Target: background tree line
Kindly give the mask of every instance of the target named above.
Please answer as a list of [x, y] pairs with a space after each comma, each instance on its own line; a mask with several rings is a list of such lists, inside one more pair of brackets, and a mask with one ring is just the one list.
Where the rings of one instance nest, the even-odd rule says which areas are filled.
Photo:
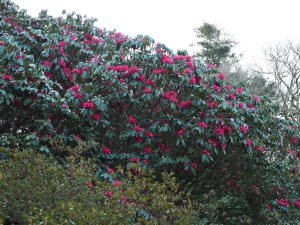
[[196, 36], [199, 40], [194, 46], [200, 47], [194, 56], [201, 59], [208, 64], [213, 64], [224, 73], [228, 75], [228, 79], [231, 84], [236, 85], [243, 83], [254, 95], [262, 96], [266, 96], [272, 99], [280, 108], [281, 116], [292, 119], [300, 124], [300, 103], [299, 99], [300, 93], [300, 45], [291, 41], [280, 43], [273, 46], [265, 47], [264, 52], [264, 65], [252, 65], [246, 68], [239, 63], [239, 59], [237, 55], [234, 51], [234, 47], [238, 44], [232, 37], [213, 24], [204, 22], [201, 26], [194, 29]]

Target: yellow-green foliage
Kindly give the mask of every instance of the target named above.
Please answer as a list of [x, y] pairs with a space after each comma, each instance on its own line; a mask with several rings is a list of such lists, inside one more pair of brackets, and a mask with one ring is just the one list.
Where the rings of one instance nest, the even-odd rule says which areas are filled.
[[152, 217], [149, 224], [195, 224], [193, 220], [195, 213], [191, 202], [187, 194], [179, 191], [179, 187], [177, 183], [175, 178], [171, 175], [167, 174], [162, 174], [163, 182], [153, 182], [153, 178], [149, 176], [136, 177], [132, 177], [132, 180], [129, 179], [126, 185], [126, 193], [128, 198], [133, 206], [140, 209], [139, 214], [142, 215], [143, 213], [148, 214]]
[[[93, 176], [93, 162], [88, 160], [82, 160], [81, 163], [70, 160], [67, 167], [64, 168], [53, 159], [36, 153], [32, 151], [0, 150], [1, 157], [0, 164], [0, 214], [7, 223], [32, 224], [133, 224], [195, 224], [193, 220], [195, 212], [187, 195], [180, 192], [178, 185], [174, 177], [163, 173], [163, 182], [154, 182], [154, 178], [150, 175], [130, 176], [126, 179], [122, 180], [120, 186], [115, 186], [105, 181], [97, 181]], [[112, 196], [104, 196], [105, 191], [111, 192]], [[119, 170], [118, 175], [123, 173]]]
[[27, 217], [31, 216], [34, 210], [41, 209], [49, 211], [59, 206], [59, 202], [76, 201], [81, 202], [86, 205], [91, 205], [94, 200], [88, 189], [83, 185], [84, 181], [91, 179], [86, 173], [85, 178], [79, 174], [79, 170], [85, 170], [82, 166], [78, 166], [78, 170], [71, 173], [63, 168], [54, 161], [42, 155], [29, 151], [20, 152], [13, 150], [2, 151], [3, 154], [7, 154], [7, 159], [0, 162], [0, 172], [2, 178], [0, 182], [0, 211], [9, 221], [16, 222], [25, 221]]

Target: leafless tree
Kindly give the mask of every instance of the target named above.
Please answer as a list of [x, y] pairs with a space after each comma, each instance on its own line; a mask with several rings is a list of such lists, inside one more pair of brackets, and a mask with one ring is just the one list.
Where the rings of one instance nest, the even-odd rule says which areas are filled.
[[296, 44], [288, 40], [285, 44], [279, 44], [264, 49], [264, 54], [266, 62], [266, 67], [260, 67], [261, 73], [269, 75], [273, 75], [277, 83], [278, 89], [279, 100], [281, 108], [282, 114], [287, 118], [292, 119], [300, 124], [300, 104], [299, 100], [300, 94], [300, 44]]

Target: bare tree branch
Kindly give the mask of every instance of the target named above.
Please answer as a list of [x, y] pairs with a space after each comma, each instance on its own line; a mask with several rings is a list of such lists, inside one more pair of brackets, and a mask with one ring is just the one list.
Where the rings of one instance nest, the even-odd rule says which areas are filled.
[[266, 65], [266, 69], [260, 66], [256, 66], [261, 73], [267, 75], [273, 75], [277, 83], [278, 87], [278, 91], [280, 100], [281, 110], [286, 117], [289, 118], [295, 119], [300, 126], [300, 104], [299, 100], [300, 92], [300, 46], [290, 41], [286, 41], [288, 42], [283, 44], [278, 44], [264, 49], [264, 53]]

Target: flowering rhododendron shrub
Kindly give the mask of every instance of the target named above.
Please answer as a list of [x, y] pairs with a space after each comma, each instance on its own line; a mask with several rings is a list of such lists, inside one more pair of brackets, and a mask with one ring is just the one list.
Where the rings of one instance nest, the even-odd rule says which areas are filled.
[[[32, 18], [9, 2], [2, 0], [0, 22], [0, 146], [20, 148], [30, 147], [46, 152], [53, 152], [51, 145], [52, 139], [59, 139], [72, 147], [79, 142], [86, 142], [91, 146], [90, 153], [97, 157], [99, 164], [97, 175], [107, 179], [112, 179], [108, 169], [120, 164], [126, 167], [132, 174], [136, 174], [135, 163], [145, 169], [151, 168], [157, 171], [173, 171], [187, 183], [189, 188], [199, 197], [211, 191], [225, 193], [236, 193], [244, 198], [249, 205], [250, 210], [244, 210], [245, 214], [259, 219], [267, 204], [274, 210], [284, 210], [288, 208], [299, 208], [297, 203], [293, 205], [297, 198], [297, 179], [292, 177], [300, 143], [299, 131], [295, 123], [276, 117], [276, 109], [268, 99], [253, 95], [243, 87], [233, 87], [226, 83], [226, 74], [220, 74], [213, 65], [205, 65], [189, 56], [186, 51], [180, 51], [175, 54], [163, 44], [157, 43], [148, 36], [129, 37], [119, 32], [102, 29], [94, 26], [95, 19], [84, 19], [79, 15], [69, 14], [64, 17], [54, 18], [43, 12], [36, 18]], [[289, 198], [290, 204], [281, 204], [285, 198]], [[121, 183], [112, 180], [116, 187]]]

